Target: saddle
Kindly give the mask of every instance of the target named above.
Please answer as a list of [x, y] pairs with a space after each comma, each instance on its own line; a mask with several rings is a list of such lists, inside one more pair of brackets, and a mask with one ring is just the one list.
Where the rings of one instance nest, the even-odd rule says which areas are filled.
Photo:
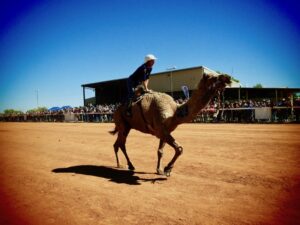
[[146, 91], [143, 85], [141, 85], [143, 84], [139, 85], [135, 88], [134, 93], [134, 98], [132, 102], [133, 103], [137, 103], [142, 100], [145, 95], [145, 94], [153, 92], [151, 91]]
[[139, 102], [144, 98], [145, 94], [153, 92], [151, 91], [146, 91], [143, 85], [138, 85], [134, 90], [134, 98], [133, 98], [128, 102], [126, 103], [126, 107], [125, 112], [126, 116], [131, 117], [132, 117], [132, 115], [131, 108], [133, 104], [138, 104], [138, 105], [142, 104]]

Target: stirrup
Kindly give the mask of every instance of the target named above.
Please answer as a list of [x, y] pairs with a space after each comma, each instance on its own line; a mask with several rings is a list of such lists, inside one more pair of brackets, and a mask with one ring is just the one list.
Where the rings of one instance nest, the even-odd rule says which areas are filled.
[[141, 95], [137, 97], [135, 97], [137, 98], [133, 101], [136, 102], [140, 101], [143, 97], [143, 95]]

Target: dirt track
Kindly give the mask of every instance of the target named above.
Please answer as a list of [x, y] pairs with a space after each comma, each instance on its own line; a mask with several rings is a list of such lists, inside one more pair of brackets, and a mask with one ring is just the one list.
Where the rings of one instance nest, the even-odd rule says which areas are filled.
[[[117, 169], [112, 145], [116, 137], [106, 133], [113, 128], [113, 124], [21, 123], [0, 123], [0, 175], [1, 181], [0, 185], [1, 203], [0, 224], [140, 224], [293, 224], [300, 224], [300, 125], [257, 125], [189, 124], [180, 126], [172, 135], [184, 146], [184, 152], [175, 165], [170, 178], [154, 174], [156, 165], [158, 141], [155, 137], [134, 131], [130, 133], [127, 144], [129, 157], [136, 168], [135, 172]], [[173, 155], [173, 150], [166, 145], [163, 163], [167, 163]], [[120, 153], [123, 165], [125, 165], [124, 157]]]

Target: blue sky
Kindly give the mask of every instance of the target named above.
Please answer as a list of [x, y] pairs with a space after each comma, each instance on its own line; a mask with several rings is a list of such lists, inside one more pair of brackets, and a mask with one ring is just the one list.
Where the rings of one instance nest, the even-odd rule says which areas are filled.
[[68, 105], [79, 106], [83, 104], [81, 84], [128, 77], [142, 62], [145, 55], [152, 52], [158, 59], [152, 73], [164, 71], [175, 65], [178, 69], [203, 65], [212, 69], [232, 74], [244, 85], [251, 86], [260, 83], [265, 87], [300, 87], [299, 71], [300, 61], [300, 20], [299, 15], [300, 8], [297, 1], [244, 0], [212, 1], [178, 0], [106, 0], [90, 0], [80, 1], [74, 0], [28, 1], [4, 0], [0, 4], [0, 112], [8, 108], [18, 109], [23, 111], [37, 107], [36, 93], [38, 89], [39, 105], [48, 107]]

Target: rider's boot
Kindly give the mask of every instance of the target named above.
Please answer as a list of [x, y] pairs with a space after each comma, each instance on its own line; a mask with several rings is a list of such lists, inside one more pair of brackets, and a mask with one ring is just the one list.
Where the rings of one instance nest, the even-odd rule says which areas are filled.
[[132, 99], [128, 100], [128, 101], [126, 105], [126, 113], [125, 111], [126, 116], [131, 117], [132, 117]]

